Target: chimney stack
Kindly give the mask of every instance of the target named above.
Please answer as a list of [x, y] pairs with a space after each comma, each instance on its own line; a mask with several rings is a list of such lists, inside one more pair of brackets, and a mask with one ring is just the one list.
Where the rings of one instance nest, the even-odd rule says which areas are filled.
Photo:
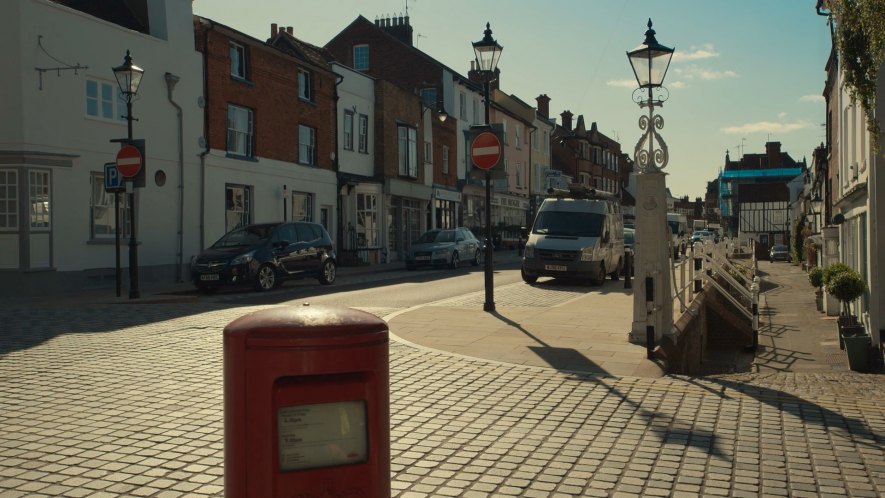
[[286, 33], [291, 36], [295, 36], [293, 34], [293, 28], [292, 26], [288, 26], [287, 28], [286, 26]]
[[378, 25], [388, 33], [398, 40], [407, 45], [413, 46], [413, 29], [410, 24], [409, 16], [394, 16], [391, 18], [380, 18], [380, 25], [378, 21], [376, 21], [376, 25]]
[[766, 153], [768, 160], [768, 168], [778, 168], [782, 166], [781, 155], [781, 142], [768, 142], [765, 144], [766, 148]]
[[271, 26], [271, 38], [273, 38], [277, 36], [278, 32], [278, 26], [276, 23], [272, 23]]
[[549, 119], [549, 103], [551, 99], [545, 94], [540, 94], [536, 99], [538, 112], [544, 119]]
[[573, 114], [568, 110], [566, 110], [561, 113], [562, 122], [562, 126], [566, 131], [571, 132], [572, 130], [572, 120]]

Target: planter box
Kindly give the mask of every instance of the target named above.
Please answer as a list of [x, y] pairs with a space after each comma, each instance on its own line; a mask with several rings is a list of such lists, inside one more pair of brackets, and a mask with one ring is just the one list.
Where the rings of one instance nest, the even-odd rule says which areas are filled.
[[848, 355], [849, 367], [852, 371], [865, 372], [869, 371], [870, 361], [871, 336], [864, 334], [862, 335], [844, 337], [845, 348]]
[[845, 338], [850, 337], [855, 337], [867, 335], [865, 329], [862, 325], [846, 325], [844, 326], [840, 326], [839, 331], [840, 349], [845, 350]]

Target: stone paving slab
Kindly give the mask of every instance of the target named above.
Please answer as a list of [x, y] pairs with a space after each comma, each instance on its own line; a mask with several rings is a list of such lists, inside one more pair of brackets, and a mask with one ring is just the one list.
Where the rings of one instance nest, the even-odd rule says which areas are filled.
[[[652, 378], [567, 374], [550, 369], [469, 358], [391, 342], [391, 432], [392, 486], [397, 497], [477, 496], [879, 496], [885, 493], [885, 409], [881, 377], [848, 372], [750, 374], [701, 378], [678, 377]], [[0, 309], [0, 497], [115, 496], [192, 497], [223, 495], [223, 455], [221, 329], [232, 320], [259, 307], [230, 308], [189, 303], [178, 305], [102, 305], [47, 309], [37, 313]], [[390, 309], [368, 309], [389, 315]]]

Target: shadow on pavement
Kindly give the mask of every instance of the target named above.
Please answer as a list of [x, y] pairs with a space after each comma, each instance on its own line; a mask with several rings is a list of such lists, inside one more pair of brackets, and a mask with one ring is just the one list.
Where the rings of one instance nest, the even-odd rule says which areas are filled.
[[534, 341], [541, 345], [527, 347], [554, 369], [565, 372], [596, 373], [608, 374], [608, 372], [576, 350], [572, 348], [562, 348], [549, 345], [534, 335], [523, 327], [518, 323], [506, 317], [496, 310], [491, 314], [498, 319], [521, 332]]

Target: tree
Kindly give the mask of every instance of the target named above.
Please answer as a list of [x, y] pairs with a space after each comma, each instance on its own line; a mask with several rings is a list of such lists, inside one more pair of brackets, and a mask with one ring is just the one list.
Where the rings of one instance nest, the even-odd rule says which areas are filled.
[[881, 126], [875, 115], [875, 101], [879, 71], [885, 61], [885, 0], [818, 0], [818, 9], [825, 3], [829, 10], [829, 21], [834, 29], [835, 44], [845, 84], [851, 98], [861, 105], [866, 117], [867, 129], [872, 137], [871, 143], [877, 153], [880, 148]]

